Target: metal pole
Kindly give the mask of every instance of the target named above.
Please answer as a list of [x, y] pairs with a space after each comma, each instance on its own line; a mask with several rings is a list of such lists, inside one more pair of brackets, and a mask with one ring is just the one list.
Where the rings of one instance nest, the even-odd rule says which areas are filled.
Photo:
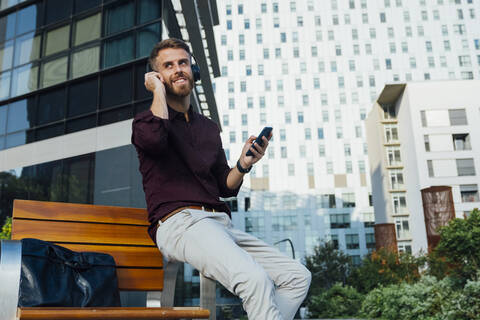
[[291, 246], [292, 254], [292, 258], [295, 259], [295, 252], [293, 242], [288, 238], [286, 239], [285, 239], [275, 242], [274, 245], [276, 245], [282, 242], [289, 242], [290, 246]]

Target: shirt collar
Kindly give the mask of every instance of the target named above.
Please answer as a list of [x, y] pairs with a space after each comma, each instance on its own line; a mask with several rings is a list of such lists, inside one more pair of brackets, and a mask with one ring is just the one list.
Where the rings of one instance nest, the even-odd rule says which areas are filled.
[[[170, 120], [176, 119], [186, 121], [186, 119], [184, 113], [180, 112], [179, 112], [168, 106], [169, 121]], [[196, 113], [193, 111], [193, 107], [191, 104], [188, 111], [189, 120], [192, 121], [195, 117]]]

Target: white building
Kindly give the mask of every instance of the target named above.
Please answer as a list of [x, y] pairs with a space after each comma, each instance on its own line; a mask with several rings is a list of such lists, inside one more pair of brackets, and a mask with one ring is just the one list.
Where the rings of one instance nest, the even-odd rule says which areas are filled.
[[[291, 237], [298, 257], [311, 253], [319, 238], [338, 239], [340, 248], [357, 259], [373, 246], [373, 212], [364, 123], [367, 112], [387, 82], [479, 78], [480, 52], [480, 30], [477, 16], [480, 12], [480, 1], [466, 0], [396, 0], [374, 1], [359, 0], [341, 1], [218, 1], [220, 23], [215, 32], [220, 68], [223, 76], [214, 80], [224, 146], [231, 165], [235, 164], [247, 136], [259, 133], [265, 125], [274, 126], [274, 138], [268, 154], [245, 181], [244, 190], [239, 197], [234, 223], [256, 233], [271, 243]], [[250, 208], [245, 212], [245, 201]]]
[[387, 85], [378, 98], [366, 121], [376, 223], [395, 223], [397, 240], [400, 250], [412, 250], [415, 254], [422, 250], [427, 252], [427, 240], [422, 199], [420, 190], [432, 186], [451, 186], [456, 217], [462, 217], [480, 204], [478, 189], [480, 181], [478, 171], [480, 161], [480, 80], [466, 80], [462, 81], [434, 81]]

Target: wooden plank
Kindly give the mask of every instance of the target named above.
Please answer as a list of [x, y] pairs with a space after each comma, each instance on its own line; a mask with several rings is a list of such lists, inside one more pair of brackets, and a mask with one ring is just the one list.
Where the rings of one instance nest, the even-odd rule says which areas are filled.
[[73, 221], [100, 222], [107, 223], [149, 225], [148, 220], [148, 213], [146, 209], [132, 208], [109, 206], [55, 202], [24, 200], [14, 199], [13, 218], [41, 219], [52, 220]]
[[28, 220], [13, 219], [12, 226], [12, 240], [18, 240], [25, 238], [35, 238], [53, 242], [69, 242], [91, 244], [110, 244], [139, 245], [154, 246], [153, 242], [148, 235], [146, 227], [140, 226], [105, 224], [82, 223], [70, 222]]
[[164, 274], [163, 269], [146, 269], [124, 268], [117, 268], [117, 275], [119, 283], [119, 290], [146, 291], [162, 291], [164, 284]]
[[40, 307], [42, 308], [18, 308], [17, 315], [20, 320], [26, 319], [45, 320], [49, 320], [53, 319], [62, 320], [89, 319], [88, 320], [112, 320], [129, 319], [127, 318], [142, 320], [167, 319], [194, 318], [202, 318], [207, 319], [209, 316], [209, 310], [193, 307], [153, 308], [136, 308], [132, 307], [128, 308], [57, 308]]
[[78, 252], [97, 252], [111, 254], [114, 258], [117, 266], [126, 267], [142, 267], [161, 268], [163, 265], [162, 255], [157, 247], [120, 246], [98, 245], [59, 243], [56, 244]]

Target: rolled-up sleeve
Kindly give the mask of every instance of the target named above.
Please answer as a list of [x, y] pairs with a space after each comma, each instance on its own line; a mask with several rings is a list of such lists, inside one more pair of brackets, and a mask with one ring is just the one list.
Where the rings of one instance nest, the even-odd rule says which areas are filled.
[[133, 120], [132, 127], [132, 135], [131, 140], [132, 144], [146, 153], [154, 155], [159, 155], [166, 151], [168, 142], [169, 120], [163, 119], [156, 116], [149, 110], [140, 114]]
[[222, 144], [219, 137], [219, 149], [216, 162], [213, 168], [213, 172], [217, 180], [217, 184], [220, 192], [220, 197], [226, 198], [230, 197], [234, 197], [238, 195], [240, 188], [243, 183], [243, 180], [237, 188], [233, 189], [228, 188], [226, 182], [231, 169], [228, 164]]

